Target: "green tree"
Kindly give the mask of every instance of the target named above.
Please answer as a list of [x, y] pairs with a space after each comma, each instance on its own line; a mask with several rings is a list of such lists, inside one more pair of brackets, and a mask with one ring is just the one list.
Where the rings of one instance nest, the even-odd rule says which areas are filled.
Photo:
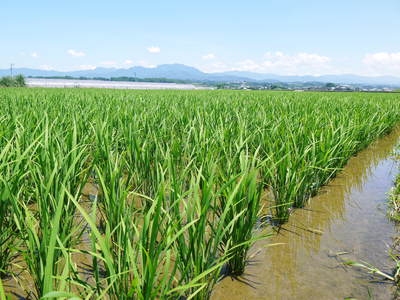
[[12, 78], [8, 76], [4, 77], [3, 76], [0, 80], [0, 86], [5, 87], [12, 87], [14, 84], [14, 82]]
[[21, 87], [25, 87], [26, 85], [25, 79], [23, 75], [17, 75], [14, 80], [15, 82], [15, 86]]
[[325, 86], [325, 87], [330, 88], [336, 87], [336, 84], [334, 83], [327, 83]]
[[0, 87], [25, 87], [26, 85], [25, 79], [23, 75], [17, 75], [17, 76], [13, 78], [9, 76], [4, 77], [0, 78]]

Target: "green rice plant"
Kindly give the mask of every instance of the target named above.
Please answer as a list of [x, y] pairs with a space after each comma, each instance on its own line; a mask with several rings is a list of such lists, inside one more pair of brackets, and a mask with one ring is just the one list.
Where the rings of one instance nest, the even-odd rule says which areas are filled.
[[360, 262], [348, 261], [343, 263], [346, 265], [362, 268], [367, 270], [368, 272], [369, 273], [373, 275], [378, 275], [388, 280], [395, 281], [395, 277], [384, 272], [375, 267], [370, 264], [366, 262]]
[[4, 189], [0, 206], [0, 220], [1, 224], [0, 243], [0, 277], [2, 278], [8, 274], [7, 270], [11, 263], [12, 258], [15, 254], [15, 248], [16, 238], [15, 225], [10, 215], [10, 204], [5, 202], [9, 200], [3, 197], [7, 197], [7, 191]]
[[154, 196], [157, 191], [159, 180], [158, 175], [158, 168], [157, 163], [163, 160], [163, 154], [161, 150], [156, 137], [153, 138], [149, 136], [142, 137], [136, 133], [138, 129], [134, 129], [134, 124], [128, 124], [124, 127], [123, 138], [126, 144], [126, 150], [125, 155], [127, 175], [133, 190], [151, 197]]
[[15, 153], [12, 148], [14, 144], [12, 139], [3, 148], [0, 153], [0, 278], [2, 278], [9, 274], [9, 268], [13, 259], [17, 252], [17, 241], [18, 235], [12, 213], [12, 194], [18, 194], [21, 188], [19, 184], [20, 179], [24, 176], [24, 170], [20, 166], [18, 162], [22, 161], [21, 157], [15, 157]]
[[[215, 190], [215, 173], [211, 171], [210, 176], [204, 177], [202, 169], [192, 174], [189, 189], [185, 189], [185, 185], [170, 168], [171, 188], [168, 192], [165, 202], [166, 210], [170, 212], [171, 217], [174, 221], [173, 226], [177, 232], [187, 224], [195, 222], [195, 226], [190, 227], [174, 241], [174, 246], [177, 266], [180, 276], [179, 285], [187, 286], [194, 280], [197, 285], [188, 289], [185, 294], [189, 299], [209, 299], [214, 286], [222, 276], [222, 269], [236, 253], [229, 247], [233, 243], [228, 243], [227, 247], [222, 247], [225, 238], [231, 235], [238, 220], [243, 215], [243, 211], [233, 217], [231, 213], [233, 202], [232, 197], [228, 200], [225, 206], [218, 214], [215, 208], [217, 204], [218, 194]], [[190, 169], [186, 170], [191, 173]]]
[[[221, 194], [216, 205], [215, 209], [218, 216], [222, 217], [225, 211], [228, 214], [220, 220], [233, 228], [222, 237], [221, 244], [222, 248], [229, 253], [230, 258], [228, 262], [229, 269], [229, 273], [235, 276], [241, 275], [244, 271], [247, 260], [247, 255], [250, 248], [254, 241], [261, 238], [266, 238], [263, 236], [253, 237], [253, 232], [260, 213], [260, 202], [262, 187], [257, 181], [258, 173], [256, 169], [252, 169], [244, 172], [233, 177], [221, 187]], [[235, 220], [232, 224], [228, 224], [233, 220]]]
[[26, 193], [26, 187], [24, 183], [29, 173], [28, 164], [31, 154], [36, 148], [35, 142], [25, 148], [21, 147], [18, 134], [4, 144], [0, 155], [0, 278], [10, 274], [9, 268], [13, 259], [18, 255], [21, 239], [22, 232], [18, 231], [18, 227], [15, 221], [14, 210], [16, 204]]
[[123, 172], [123, 166], [121, 162], [121, 156], [117, 153], [110, 153], [109, 159], [105, 163], [107, 164], [100, 166], [96, 165], [95, 170], [101, 192], [99, 204], [100, 204], [101, 210], [100, 210], [103, 215], [102, 220], [102, 224], [104, 231], [112, 231], [117, 228], [126, 212], [131, 213], [135, 212], [127, 209], [134, 207], [128, 205], [129, 186]]
[[[85, 166], [86, 157], [84, 145], [78, 145], [76, 128], [63, 138], [55, 136], [50, 139], [52, 128], [45, 119], [45, 129], [39, 138], [31, 159], [27, 162], [29, 170], [26, 185], [31, 187], [30, 201], [23, 199], [14, 199], [14, 214], [23, 245], [21, 251], [34, 283], [36, 296], [39, 297], [51, 291], [56, 287], [63, 290], [68, 288], [67, 283], [67, 275], [69, 271], [69, 254], [62, 250], [70, 248], [79, 237], [81, 230], [79, 226], [74, 226], [74, 220], [75, 208], [68, 195], [72, 194], [78, 200], [87, 170]], [[28, 206], [29, 202], [34, 203]]]
[[[189, 224], [176, 233], [170, 223], [174, 221], [166, 215], [162, 207], [164, 196], [161, 189], [155, 199], [130, 193], [127, 178], [123, 173], [124, 167], [121, 155], [115, 152], [109, 152], [107, 160], [95, 168], [101, 191], [101, 196], [95, 199], [91, 216], [87, 214], [79, 204], [73, 200], [91, 228], [92, 247], [90, 253], [92, 257], [95, 286], [91, 288], [100, 298], [106, 295], [111, 299], [150, 299], [165, 298], [177, 294], [183, 293], [184, 287], [177, 288], [175, 279], [176, 269], [173, 265], [172, 247], [174, 239], [183, 233], [185, 229], [194, 224]], [[145, 211], [142, 207], [135, 207], [135, 197], [146, 198], [144, 203], [152, 203]], [[98, 198], [102, 219], [102, 232], [97, 227], [96, 210]], [[143, 213], [138, 213], [140, 209]]]
[[[249, 248], [256, 237], [252, 233], [260, 205], [260, 193], [273, 195], [265, 200], [275, 225], [288, 220], [293, 207], [301, 207], [341, 170], [350, 158], [377, 138], [389, 132], [400, 121], [400, 104], [397, 94], [329, 93], [284, 93], [225, 91], [137, 91], [82, 89], [0, 89], [0, 153], [4, 154], [0, 167], [0, 195], [3, 199], [1, 217], [6, 230], [1, 239], [19, 241], [2, 247], [5, 265], [9, 266], [14, 249], [25, 258], [29, 275], [35, 283], [35, 296], [56, 297], [54, 293], [75, 293], [85, 297], [140, 297], [144, 298], [184, 296], [195, 298], [208, 298], [224, 264], [229, 264], [233, 273], [241, 274]], [[99, 195], [89, 208], [81, 206], [81, 191], [91, 175], [90, 180], [99, 186]], [[92, 271], [87, 280], [78, 271], [75, 253], [92, 256]], [[83, 250], [81, 235], [84, 227], [90, 227], [91, 250]], [[166, 263], [170, 272], [163, 272]], [[14, 225], [17, 229], [9, 239]]]
[[[128, 249], [133, 238], [134, 232], [132, 225], [133, 220], [136, 216], [134, 206], [128, 204], [128, 197], [129, 193], [128, 184], [124, 175], [121, 160], [121, 156], [117, 153], [111, 152], [107, 154], [109, 158], [101, 164], [95, 166], [96, 175], [98, 179], [102, 196], [98, 197], [101, 217], [100, 221], [101, 231], [105, 235], [104, 245], [107, 246], [107, 253], [103, 248], [101, 255], [109, 255], [108, 259], [104, 265], [105, 271], [104, 277], [106, 278], [110, 296], [118, 299], [118, 295], [123, 297], [129, 289], [132, 280], [130, 269], [130, 258]], [[97, 293], [101, 294], [101, 261], [97, 255], [93, 255], [93, 266]], [[95, 254], [98, 247], [96, 247], [96, 240], [97, 236], [93, 234], [97, 231], [92, 230], [92, 250]], [[96, 213], [97, 199], [93, 205], [92, 222], [96, 223]]]
[[3, 286], [2, 280], [0, 277], [0, 299], [9, 300], [13, 299], [11, 297], [11, 296], [6, 294]]
[[[114, 228], [110, 228], [109, 223], [103, 235], [96, 226], [96, 217], [97, 198], [93, 204], [93, 210], [90, 216], [86, 211], [75, 199], [71, 199], [75, 204], [91, 228], [92, 249], [89, 253], [93, 256], [95, 272], [96, 286], [92, 288], [99, 298], [106, 297], [110, 299], [176, 299], [190, 289], [195, 291], [203, 287], [198, 281], [208, 274], [202, 274], [185, 285], [178, 285], [177, 278], [177, 265], [174, 246], [177, 239], [192, 227], [196, 225], [196, 221], [187, 224], [175, 232], [175, 220], [169, 216], [163, 208], [166, 196], [161, 188], [155, 199], [146, 199], [153, 204], [140, 217], [127, 205], [125, 212], [117, 218], [121, 221]], [[99, 176], [106, 198], [112, 195], [106, 195], [110, 189], [105, 187], [106, 182]], [[103, 265], [105, 271], [104, 276], [100, 274], [100, 265]]]

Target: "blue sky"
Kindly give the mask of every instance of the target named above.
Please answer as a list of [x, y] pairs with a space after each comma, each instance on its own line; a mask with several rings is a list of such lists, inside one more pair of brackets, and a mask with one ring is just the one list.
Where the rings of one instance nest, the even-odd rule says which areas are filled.
[[97, 67], [130, 67], [135, 65], [150, 66], [166, 63], [181, 63], [193, 66], [208, 72], [236, 70], [282, 74], [331, 74], [350, 73], [366, 75], [389, 75], [400, 76], [400, 0], [340, 0], [330, 1], [318, 0], [208, 1], [99, 1], [86, 0], [52, 1], [17, 1], [1, 0], [0, 25], [3, 29], [0, 39], [0, 68], [8, 68], [11, 62], [17, 67], [26, 67], [62, 70], [87, 69]]

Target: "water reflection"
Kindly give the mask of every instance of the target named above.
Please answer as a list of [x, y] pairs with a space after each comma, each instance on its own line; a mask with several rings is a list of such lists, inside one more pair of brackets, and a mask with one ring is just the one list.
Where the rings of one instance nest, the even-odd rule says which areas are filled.
[[[345, 268], [339, 263], [341, 257], [348, 259], [365, 260], [380, 266], [385, 266], [387, 260], [385, 243], [390, 244], [390, 238], [394, 232], [393, 225], [387, 221], [384, 211], [378, 211], [378, 206], [384, 204], [387, 192], [391, 187], [394, 174], [394, 163], [390, 157], [400, 135], [400, 128], [397, 128], [389, 135], [379, 140], [350, 160], [346, 167], [315, 197], [310, 200], [305, 209], [296, 210], [288, 222], [275, 237], [266, 242], [259, 242], [253, 250], [262, 249], [255, 259], [256, 263], [249, 266], [242, 280], [250, 282], [251, 286], [234, 280], [226, 279], [219, 284], [214, 293], [214, 299], [341, 299], [348, 297], [363, 299], [368, 297], [368, 287], [375, 295], [375, 299], [391, 299], [390, 289], [384, 286], [371, 283], [358, 270]], [[283, 243], [283, 245], [271, 247], [264, 247], [269, 243]]]

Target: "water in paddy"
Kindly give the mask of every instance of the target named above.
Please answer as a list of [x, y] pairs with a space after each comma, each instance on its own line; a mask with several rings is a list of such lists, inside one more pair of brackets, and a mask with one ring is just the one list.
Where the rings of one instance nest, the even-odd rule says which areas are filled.
[[[393, 237], [396, 233], [394, 226], [386, 217], [386, 209], [387, 193], [393, 185], [393, 181], [398, 168], [391, 156], [400, 136], [400, 127], [389, 135], [379, 140], [350, 160], [342, 172], [302, 209], [295, 210], [290, 219], [277, 234], [267, 240], [258, 243], [251, 249], [255, 254], [242, 277], [235, 279], [227, 277], [218, 284], [213, 293], [213, 300], [288, 299], [344, 299], [348, 298], [359, 299], [392, 299], [394, 290], [392, 283], [372, 282], [373, 278], [364, 271], [353, 267], [345, 267], [340, 263], [345, 260], [365, 261], [390, 273], [394, 265], [387, 254]], [[274, 246], [267, 246], [272, 244], [281, 244]]]

